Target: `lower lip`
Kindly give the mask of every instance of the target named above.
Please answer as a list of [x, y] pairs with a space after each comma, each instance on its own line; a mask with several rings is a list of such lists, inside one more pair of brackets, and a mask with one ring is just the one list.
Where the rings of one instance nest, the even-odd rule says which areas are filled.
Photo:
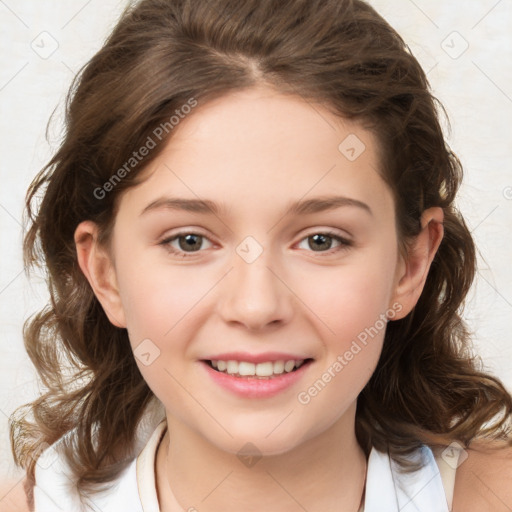
[[269, 378], [245, 377], [237, 377], [221, 372], [214, 370], [206, 361], [200, 361], [213, 380], [222, 387], [241, 397], [248, 398], [270, 398], [289, 388], [303, 376], [313, 361], [309, 360], [303, 364], [300, 368], [295, 371], [274, 376]]

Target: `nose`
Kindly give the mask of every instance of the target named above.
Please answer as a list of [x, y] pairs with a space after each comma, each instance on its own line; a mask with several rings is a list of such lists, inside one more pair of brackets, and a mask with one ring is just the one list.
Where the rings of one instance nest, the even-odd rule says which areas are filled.
[[218, 304], [218, 311], [223, 320], [228, 323], [241, 325], [250, 331], [262, 330], [269, 326], [275, 326], [288, 323], [293, 315], [293, 292], [278, 271], [273, 269], [279, 267], [271, 262], [269, 257], [265, 250], [253, 263], [248, 263], [236, 254], [233, 260], [233, 267], [224, 280]]

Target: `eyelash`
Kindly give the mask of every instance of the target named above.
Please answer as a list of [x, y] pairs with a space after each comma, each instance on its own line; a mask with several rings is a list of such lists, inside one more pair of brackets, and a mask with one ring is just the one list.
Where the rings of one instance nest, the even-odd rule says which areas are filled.
[[[321, 254], [331, 254], [347, 250], [353, 246], [353, 242], [341, 236], [335, 232], [327, 230], [328, 231], [320, 231], [311, 233], [302, 238], [299, 243], [315, 235], [322, 235], [335, 240], [342, 244], [336, 248], [325, 251], [308, 251], [313, 253], [317, 252]], [[193, 235], [208, 239], [204, 234], [190, 231], [183, 231], [175, 234], [171, 237], [167, 237], [158, 244], [163, 246], [167, 249], [169, 253], [187, 258], [191, 257], [195, 254], [202, 252], [201, 250], [188, 253], [184, 251], [176, 249], [170, 245], [170, 243], [186, 235]]]

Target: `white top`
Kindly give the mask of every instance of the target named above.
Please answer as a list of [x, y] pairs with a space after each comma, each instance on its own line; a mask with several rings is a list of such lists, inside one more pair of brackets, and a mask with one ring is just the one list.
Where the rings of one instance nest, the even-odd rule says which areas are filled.
[[[111, 490], [101, 496], [97, 495], [89, 502], [90, 509], [80, 504], [76, 490], [73, 492], [71, 479], [66, 475], [67, 464], [53, 449], [58, 442], [43, 452], [36, 466], [34, 494], [35, 512], [127, 512], [160, 512], [156, 491], [155, 476], [155, 457], [158, 446], [166, 430], [166, 423], [164, 419], [155, 429], [141, 452], [115, 481]], [[458, 457], [457, 449], [435, 455], [428, 446], [423, 445], [420, 451], [426, 464], [414, 474], [398, 474], [398, 465], [385, 453], [372, 449], [368, 460], [368, 464], [364, 505], [359, 512], [450, 512]]]

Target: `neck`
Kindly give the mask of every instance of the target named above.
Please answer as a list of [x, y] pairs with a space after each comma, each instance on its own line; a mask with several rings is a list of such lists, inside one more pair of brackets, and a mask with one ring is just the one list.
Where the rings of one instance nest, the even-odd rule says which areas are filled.
[[327, 430], [283, 454], [262, 457], [257, 460], [243, 463], [237, 455], [220, 450], [183, 424], [168, 415], [167, 419], [168, 429], [159, 447], [156, 459], [157, 489], [161, 512], [174, 512], [191, 511], [212, 512], [220, 510], [227, 512], [255, 512], [263, 510], [270, 512], [294, 512], [302, 510], [321, 510], [325, 512], [358, 512], [363, 495], [366, 472], [366, 458], [356, 439], [354, 430], [355, 406]]

